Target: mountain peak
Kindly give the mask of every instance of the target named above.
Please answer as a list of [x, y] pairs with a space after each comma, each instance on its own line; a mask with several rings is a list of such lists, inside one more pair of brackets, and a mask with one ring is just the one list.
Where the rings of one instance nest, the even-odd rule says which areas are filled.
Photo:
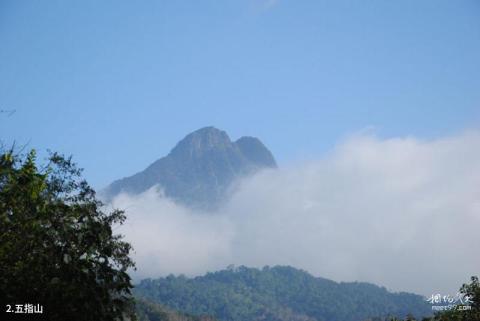
[[231, 141], [227, 133], [212, 126], [208, 126], [197, 130], [187, 135], [173, 148], [169, 155], [176, 157], [191, 157], [197, 154], [203, 153], [213, 149], [220, 149], [225, 148], [231, 145]]
[[171, 151], [167, 156], [156, 161], [144, 170], [132, 176], [118, 180], [109, 185], [104, 192], [107, 199], [110, 199], [122, 192], [133, 194], [139, 194], [158, 184], [163, 189], [166, 196], [187, 206], [210, 210], [219, 206], [227, 197], [227, 191], [232, 182], [238, 178], [254, 173], [264, 168], [276, 168], [276, 163], [272, 154], [258, 138], [252, 137], [242, 137], [233, 143], [226, 132], [211, 126], [199, 129], [185, 136]]
[[260, 164], [266, 167], [271, 167], [276, 168], [277, 166], [276, 162], [272, 154], [258, 138], [249, 136], [243, 136], [235, 142], [242, 152], [249, 160], [255, 163]]

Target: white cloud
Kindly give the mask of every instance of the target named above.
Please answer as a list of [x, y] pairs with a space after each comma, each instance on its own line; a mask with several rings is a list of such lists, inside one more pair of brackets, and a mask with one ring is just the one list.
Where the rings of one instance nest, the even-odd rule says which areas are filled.
[[183, 273], [189, 275], [212, 269], [212, 262], [226, 258], [231, 252], [229, 241], [232, 237], [232, 227], [227, 217], [202, 213], [194, 213], [188, 209], [178, 205], [166, 198], [157, 189], [153, 188], [138, 196], [131, 196], [123, 194], [115, 198], [112, 203], [115, 208], [126, 209], [128, 218], [125, 224], [116, 231], [124, 235], [132, 242], [135, 252], [134, 256], [137, 263], [138, 272], [134, 274], [138, 277], [154, 276], [172, 273], [178, 274]]
[[200, 274], [210, 270], [222, 269], [229, 264], [256, 266], [286, 264], [305, 269], [315, 275], [342, 281], [356, 280], [373, 282], [395, 290], [404, 290], [427, 294], [442, 291], [456, 291], [461, 283], [467, 281], [469, 276], [480, 273], [480, 257], [473, 252], [480, 246], [480, 132], [472, 131], [459, 135], [425, 142], [414, 138], [399, 138], [383, 140], [371, 135], [354, 136], [340, 144], [326, 157], [317, 161], [281, 169], [265, 171], [240, 182], [230, 202], [221, 212], [213, 214], [196, 213], [161, 197], [151, 190], [139, 196], [121, 195], [114, 200], [114, 206], [127, 209], [129, 220], [122, 230], [135, 247], [138, 266], [137, 277], [153, 277], [170, 273]]

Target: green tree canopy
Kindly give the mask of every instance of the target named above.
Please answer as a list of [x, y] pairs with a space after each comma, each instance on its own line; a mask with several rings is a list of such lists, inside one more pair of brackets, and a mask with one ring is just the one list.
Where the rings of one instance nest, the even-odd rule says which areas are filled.
[[47, 164], [41, 168], [36, 165], [35, 151], [31, 151], [28, 155], [21, 157], [9, 151], [0, 153], [0, 297], [2, 306], [29, 303], [43, 305], [43, 314], [49, 320], [118, 320], [134, 318], [134, 302], [130, 293], [132, 286], [127, 270], [135, 266], [129, 255], [132, 247], [118, 235], [113, 234], [112, 227], [123, 223], [125, 219], [124, 212], [117, 210], [107, 212], [103, 210], [103, 205], [96, 197], [95, 192], [81, 177], [81, 172], [71, 160], [55, 153], [50, 156]]

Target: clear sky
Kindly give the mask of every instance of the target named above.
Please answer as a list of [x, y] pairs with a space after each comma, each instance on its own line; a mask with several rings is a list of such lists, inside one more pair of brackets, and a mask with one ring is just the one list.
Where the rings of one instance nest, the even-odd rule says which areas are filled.
[[0, 115], [0, 138], [6, 145], [14, 141], [39, 150], [42, 156], [47, 149], [73, 155], [94, 187], [103, 187], [115, 179], [135, 173], [165, 154], [186, 134], [203, 126], [212, 125], [227, 131], [234, 140], [243, 135], [257, 136], [270, 148], [281, 165], [307, 158], [321, 156], [346, 135], [373, 126], [381, 137], [412, 135], [427, 139], [456, 133], [466, 128], [478, 128], [480, 119], [480, 1], [409, 0], [401, 1], [240, 0], [142, 1], [36, 1], [0, 0], [0, 109], [16, 109], [12, 116]]

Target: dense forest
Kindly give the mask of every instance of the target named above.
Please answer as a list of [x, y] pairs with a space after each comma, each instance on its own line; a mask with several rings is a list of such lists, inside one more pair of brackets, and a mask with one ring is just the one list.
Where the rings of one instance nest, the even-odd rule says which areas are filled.
[[431, 308], [421, 296], [407, 293], [392, 293], [383, 288], [372, 284], [355, 282], [351, 283], [337, 283], [326, 279], [314, 277], [306, 272], [287, 266], [265, 267], [261, 269], [249, 268], [241, 266], [220, 271], [193, 278], [170, 276], [154, 280], [148, 279], [141, 282], [133, 289], [136, 296], [166, 305], [170, 308], [184, 312], [199, 315], [211, 315], [223, 321], [245, 321], [260, 320], [279, 321], [283, 320], [352, 321], [358, 321], [373, 317], [381, 317], [390, 315], [404, 318], [410, 313], [417, 317], [427, 316], [431, 314]]
[[205, 316], [195, 316], [174, 311], [165, 307], [160, 304], [145, 300], [136, 300], [136, 312], [138, 321], [216, 321], [213, 317]]

